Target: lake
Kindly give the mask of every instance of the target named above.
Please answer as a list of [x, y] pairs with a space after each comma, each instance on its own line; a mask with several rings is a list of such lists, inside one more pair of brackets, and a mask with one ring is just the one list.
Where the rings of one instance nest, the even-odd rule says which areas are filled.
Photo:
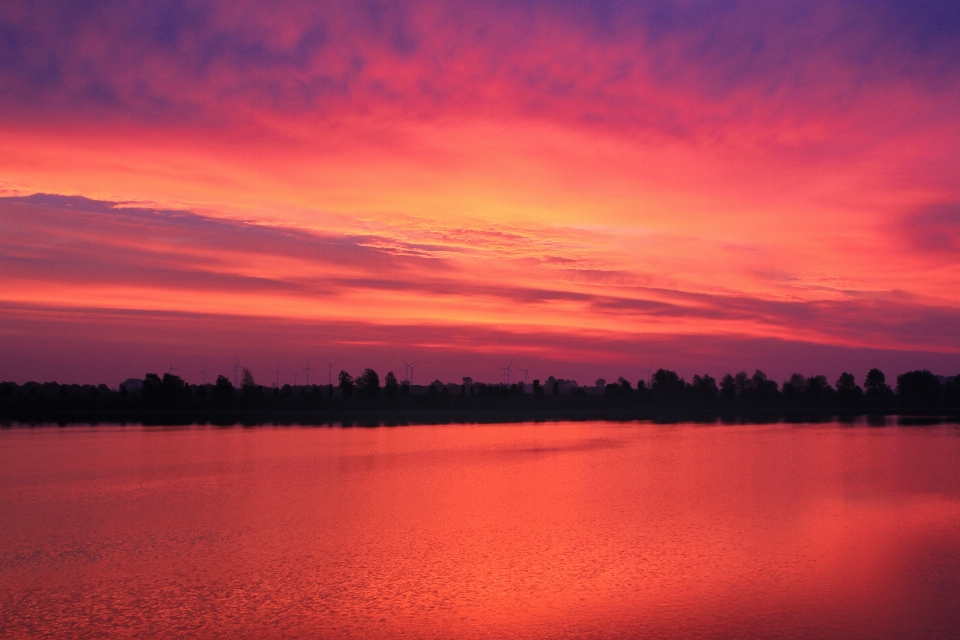
[[231, 428], [53, 427], [0, 429], [0, 636], [15, 637], [629, 638], [644, 637], [883, 638], [960, 637], [960, 429], [955, 425], [883, 428], [834, 424], [735, 426], [616, 423], [557, 423], [379, 428]]

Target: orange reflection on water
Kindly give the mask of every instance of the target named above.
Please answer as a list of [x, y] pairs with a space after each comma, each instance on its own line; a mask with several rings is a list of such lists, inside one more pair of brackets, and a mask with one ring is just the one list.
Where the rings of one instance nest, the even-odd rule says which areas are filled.
[[655, 426], [584, 423], [363, 429], [70, 429], [8, 430], [1, 433], [0, 627], [14, 635], [40, 634], [375, 637], [636, 637], [640, 636], [887, 637], [950, 635], [960, 629], [955, 603], [960, 593], [960, 445], [955, 428], [904, 428]]

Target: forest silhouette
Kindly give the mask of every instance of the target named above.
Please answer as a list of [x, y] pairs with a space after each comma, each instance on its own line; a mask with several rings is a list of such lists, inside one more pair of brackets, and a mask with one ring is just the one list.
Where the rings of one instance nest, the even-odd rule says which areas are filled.
[[600, 378], [591, 387], [551, 376], [544, 381], [490, 384], [463, 378], [460, 383], [434, 383], [414, 386], [389, 371], [383, 379], [370, 367], [356, 377], [342, 370], [335, 384], [274, 385], [269, 387], [258, 384], [250, 370], [243, 368], [236, 385], [222, 374], [212, 384], [189, 384], [173, 373], [148, 373], [142, 380], [130, 379], [114, 390], [104, 384], [86, 385], [29, 382], [21, 385], [11, 382], [0, 383], [0, 422], [7, 424], [135, 423], [152, 424], [319, 424], [363, 425], [462, 422], [502, 422], [609, 419], [614, 420], [696, 421], [737, 420], [756, 422], [788, 420], [800, 421], [899, 415], [918, 422], [960, 416], [960, 376], [942, 377], [923, 369], [899, 375], [893, 388], [882, 371], [871, 368], [860, 387], [851, 373], [842, 373], [832, 386], [824, 375], [806, 377], [796, 373], [780, 385], [762, 372], [729, 374], [718, 380], [708, 375], [696, 375], [688, 382], [673, 371], [662, 368], [635, 384], [622, 377], [611, 384]]

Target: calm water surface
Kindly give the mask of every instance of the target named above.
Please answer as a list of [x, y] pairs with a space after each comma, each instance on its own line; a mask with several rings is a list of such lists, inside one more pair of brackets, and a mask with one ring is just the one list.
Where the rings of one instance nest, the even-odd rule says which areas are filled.
[[721, 426], [579, 423], [358, 429], [243, 429], [45, 428], [0, 430], [0, 635], [7, 637], [125, 636], [399, 638], [868, 637], [960, 637], [960, 431], [957, 427]]

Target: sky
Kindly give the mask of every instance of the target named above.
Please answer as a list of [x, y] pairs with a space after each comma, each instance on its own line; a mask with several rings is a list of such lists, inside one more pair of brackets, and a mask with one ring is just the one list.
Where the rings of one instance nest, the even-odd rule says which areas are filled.
[[328, 370], [404, 372], [403, 361], [420, 363], [413, 380], [499, 380], [512, 362], [513, 380], [554, 375], [592, 384], [596, 378], [640, 380], [661, 366], [690, 376], [760, 369], [779, 381], [796, 373], [862, 376], [875, 365], [891, 376], [922, 367], [947, 376], [960, 371], [960, 6], [953, 2], [902, 1], [350, 2], [8, 1], [0, 9], [0, 379], [110, 383], [168, 369], [193, 382], [248, 365], [259, 382], [327, 381]]

